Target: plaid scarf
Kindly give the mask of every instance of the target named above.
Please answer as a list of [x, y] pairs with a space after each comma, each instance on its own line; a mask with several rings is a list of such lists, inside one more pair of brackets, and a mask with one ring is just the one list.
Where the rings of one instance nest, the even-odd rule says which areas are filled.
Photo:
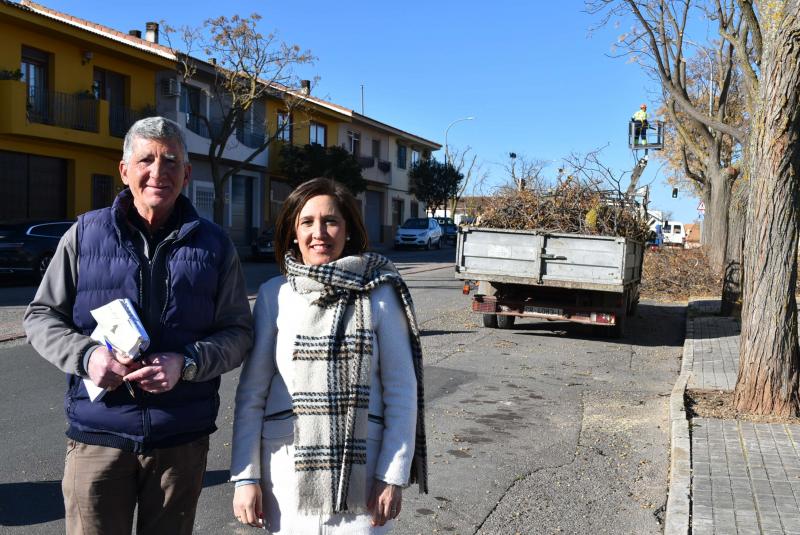
[[297, 293], [321, 292], [304, 316], [297, 318], [299, 329], [294, 345], [295, 384], [289, 386], [296, 416], [294, 433], [295, 467], [298, 477], [298, 506], [301, 511], [319, 513], [361, 512], [366, 510], [366, 451], [367, 423], [370, 387], [370, 357], [373, 351], [370, 291], [384, 283], [390, 283], [398, 293], [407, 317], [417, 388], [418, 407], [414, 455], [411, 468], [410, 483], [418, 483], [421, 493], [427, 493], [427, 459], [424, 420], [424, 393], [421, 343], [410, 291], [388, 258], [375, 253], [345, 257], [324, 265], [302, 265], [288, 253], [285, 258], [288, 280]]

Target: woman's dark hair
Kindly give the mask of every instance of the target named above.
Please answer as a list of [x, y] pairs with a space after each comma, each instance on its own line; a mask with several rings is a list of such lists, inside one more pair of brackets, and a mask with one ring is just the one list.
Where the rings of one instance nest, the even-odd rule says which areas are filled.
[[276, 222], [274, 243], [276, 260], [282, 273], [286, 273], [284, 257], [287, 252], [291, 252], [296, 260], [302, 260], [298, 245], [292, 241], [296, 238], [296, 222], [305, 204], [312, 198], [318, 196], [329, 196], [334, 198], [338, 209], [342, 214], [345, 220], [347, 237], [351, 238], [346, 241], [342, 256], [360, 254], [366, 251], [368, 247], [368, 238], [359, 207], [359, 203], [345, 186], [329, 178], [319, 177], [305, 182], [295, 188], [284, 202]]

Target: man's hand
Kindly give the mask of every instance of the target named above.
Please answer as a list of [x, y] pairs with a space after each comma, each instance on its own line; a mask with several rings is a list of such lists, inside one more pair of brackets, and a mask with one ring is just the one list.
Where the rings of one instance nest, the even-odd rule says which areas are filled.
[[117, 388], [122, 382], [124, 377], [139, 368], [140, 364], [128, 358], [116, 354], [109, 351], [106, 347], [100, 346], [91, 353], [86, 370], [89, 377], [97, 386], [111, 390]]
[[149, 356], [146, 360], [142, 368], [129, 374], [123, 378], [127, 381], [136, 382], [141, 389], [150, 393], [163, 393], [172, 389], [180, 379], [184, 363], [184, 355], [177, 353], [158, 353]]
[[399, 514], [401, 510], [402, 500], [402, 488], [396, 485], [389, 484], [376, 479], [369, 497], [367, 504], [367, 508], [372, 514], [372, 526], [383, 526], [388, 520], [396, 518]]
[[236, 519], [240, 522], [255, 527], [263, 527], [264, 523], [263, 519], [261, 486], [258, 484], [249, 484], [236, 487], [233, 500], [233, 509]]

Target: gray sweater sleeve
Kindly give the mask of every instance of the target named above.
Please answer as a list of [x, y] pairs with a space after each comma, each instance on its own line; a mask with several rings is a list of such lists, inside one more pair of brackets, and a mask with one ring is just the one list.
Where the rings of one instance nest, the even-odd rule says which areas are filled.
[[215, 313], [215, 331], [210, 335], [187, 346], [186, 351], [197, 362], [198, 372], [193, 381], [205, 381], [216, 377], [241, 365], [243, 359], [253, 344], [253, 319], [247, 295], [244, 277], [240, 261], [233, 244], [229, 241], [222, 273], [220, 274]]
[[74, 224], [61, 239], [33, 300], [28, 306], [24, 315], [23, 324], [28, 340], [38, 353], [64, 372], [86, 377], [87, 373], [84, 367], [84, 357], [97, 347], [97, 343], [77, 330], [72, 321], [72, 314], [76, 291], [77, 277], [77, 224]]

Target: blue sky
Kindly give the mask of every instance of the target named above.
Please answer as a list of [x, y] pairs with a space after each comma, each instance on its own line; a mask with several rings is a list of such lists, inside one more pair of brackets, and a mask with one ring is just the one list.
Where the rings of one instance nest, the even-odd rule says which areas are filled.
[[[553, 160], [545, 174], [553, 177], [563, 158], [573, 152], [584, 153], [604, 146], [601, 159], [618, 173], [631, 170], [635, 161], [627, 145], [627, 120], [643, 101], [649, 103], [657, 88], [635, 64], [609, 57], [612, 45], [625, 26], [605, 28], [589, 33], [599, 20], [585, 13], [582, 0], [524, 2], [499, 0], [489, 3], [466, 0], [383, 2], [356, 0], [348, 2], [245, 0], [223, 3], [201, 0], [114, 2], [106, 0], [42, 0], [43, 5], [123, 31], [144, 28], [146, 22], [166, 20], [171, 26], [200, 25], [205, 18], [221, 15], [260, 13], [262, 33], [276, 29], [281, 39], [311, 50], [318, 62], [300, 72], [306, 78], [321, 77], [313, 94], [361, 112], [361, 88], [364, 84], [364, 114], [444, 145], [446, 127], [455, 120], [472, 115], [474, 119], [452, 125], [446, 138], [451, 148], [473, 147], [494, 185], [507, 181], [502, 165], [510, 151], [540, 160]], [[673, 220], [696, 220], [698, 200], [682, 190], [676, 200], [653, 159], [640, 181], [651, 185], [651, 208], [671, 212]]]

